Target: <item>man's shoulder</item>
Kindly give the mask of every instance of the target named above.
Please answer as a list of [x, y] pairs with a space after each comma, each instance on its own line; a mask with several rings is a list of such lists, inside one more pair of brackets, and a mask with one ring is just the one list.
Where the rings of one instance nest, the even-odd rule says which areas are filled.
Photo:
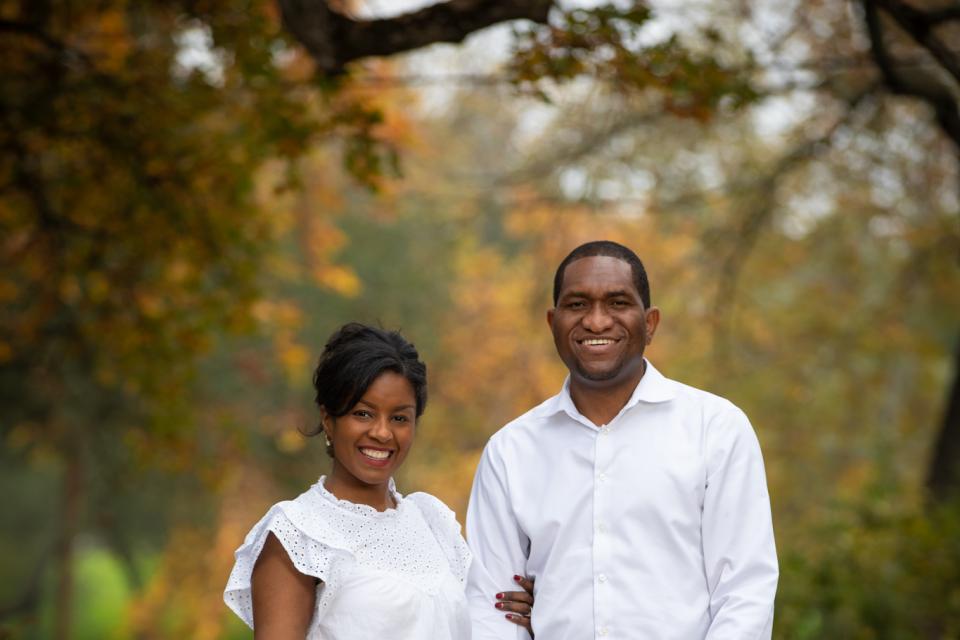
[[693, 410], [700, 410], [706, 419], [714, 417], [737, 419], [746, 419], [745, 412], [730, 400], [715, 393], [686, 384], [675, 380], [669, 379], [675, 390], [675, 400], [683, 406]]
[[559, 395], [550, 397], [509, 422], [492, 434], [488, 442], [488, 446], [508, 446], [517, 440], [534, 434], [544, 427], [548, 419], [557, 413], [556, 407]]

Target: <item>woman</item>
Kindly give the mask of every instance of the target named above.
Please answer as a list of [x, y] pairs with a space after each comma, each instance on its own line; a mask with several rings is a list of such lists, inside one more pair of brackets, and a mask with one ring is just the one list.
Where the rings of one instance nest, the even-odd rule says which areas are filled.
[[[257, 639], [318, 638], [337, 640], [369, 640], [389, 638], [417, 640], [463, 640], [470, 637], [470, 622], [463, 589], [471, 557], [453, 512], [438, 499], [424, 492], [403, 496], [395, 490], [392, 477], [403, 462], [413, 443], [416, 423], [426, 404], [426, 369], [413, 345], [397, 333], [353, 323], [341, 327], [328, 340], [313, 378], [321, 420], [317, 433], [323, 432], [333, 463], [331, 472], [294, 500], [277, 503], [254, 527], [236, 553], [236, 561], [224, 595], [226, 603], [253, 629]], [[528, 591], [496, 594], [496, 604], [512, 621], [529, 629], [532, 583], [521, 579], [519, 583]]]

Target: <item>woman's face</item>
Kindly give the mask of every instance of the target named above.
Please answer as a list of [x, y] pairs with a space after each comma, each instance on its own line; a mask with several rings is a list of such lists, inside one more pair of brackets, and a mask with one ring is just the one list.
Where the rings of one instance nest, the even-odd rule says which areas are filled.
[[344, 415], [336, 418], [328, 415], [324, 418], [324, 429], [333, 444], [334, 458], [332, 476], [341, 482], [371, 486], [385, 484], [403, 462], [413, 442], [416, 416], [416, 401], [413, 386], [405, 377], [392, 371], [385, 371], [376, 378], [356, 405]]

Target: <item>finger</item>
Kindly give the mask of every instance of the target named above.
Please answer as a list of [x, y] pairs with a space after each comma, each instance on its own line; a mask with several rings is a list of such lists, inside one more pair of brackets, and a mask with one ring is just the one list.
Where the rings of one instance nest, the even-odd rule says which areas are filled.
[[524, 603], [501, 601], [503, 602], [498, 602], [493, 606], [502, 611], [516, 613], [525, 616], [529, 616], [532, 611], [532, 607], [528, 604]]
[[510, 591], [497, 594], [497, 600], [507, 601], [520, 602], [532, 605], [534, 602], [533, 596], [527, 592], [523, 591]]
[[528, 617], [515, 614], [506, 614], [506, 618], [511, 622], [526, 629], [532, 633], [530, 618]]
[[534, 579], [516, 575], [513, 578], [515, 582], [521, 586], [526, 592], [532, 594], [534, 587]]

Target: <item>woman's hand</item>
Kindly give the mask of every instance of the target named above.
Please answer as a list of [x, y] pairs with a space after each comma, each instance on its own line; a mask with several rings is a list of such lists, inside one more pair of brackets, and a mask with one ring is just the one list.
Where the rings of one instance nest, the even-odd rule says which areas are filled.
[[533, 638], [530, 618], [534, 603], [533, 591], [534, 587], [534, 581], [520, 576], [514, 576], [514, 580], [522, 587], [523, 591], [509, 591], [496, 594], [497, 601], [494, 606], [500, 610], [506, 612], [506, 619], [528, 630]]

